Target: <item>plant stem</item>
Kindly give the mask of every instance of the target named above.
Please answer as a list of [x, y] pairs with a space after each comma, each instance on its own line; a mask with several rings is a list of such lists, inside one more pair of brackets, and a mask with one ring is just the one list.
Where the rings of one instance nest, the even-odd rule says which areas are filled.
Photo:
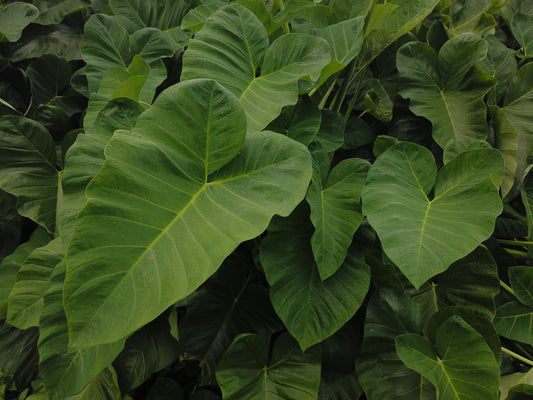
[[512, 240], [501, 239], [497, 239], [497, 242], [503, 244], [515, 245], [519, 246], [521, 245], [525, 246], [529, 245], [533, 245], [533, 242], [531, 241]]
[[359, 79], [358, 85], [353, 97], [348, 107], [344, 117], [345, 117], [346, 122], [347, 121], [354, 107], [358, 97], [359, 97], [359, 92], [361, 87], [363, 76], [362, 71], [364, 70], [362, 69], [358, 71]]
[[339, 100], [335, 108], [336, 111], [340, 112], [341, 107], [343, 102], [345, 98], [349, 87], [353, 81], [352, 77], [355, 71], [357, 64], [357, 59], [351, 60], [351, 62], [347, 73], [340, 89], [333, 100], [330, 106], [330, 109], [333, 110], [335, 105], [335, 101]]
[[522, 258], [526, 258], [528, 259], [530, 258], [528, 254], [526, 252], [518, 250], [506, 248], [504, 248], [508, 253], [514, 256]]
[[500, 280], [500, 286], [504, 289], [511, 294], [516, 297], [516, 296], [513, 289], [504, 282]]
[[329, 87], [325, 94], [322, 98], [318, 106], [319, 106], [320, 109], [323, 109], [336, 83], [337, 79], [335, 79]]
[[519, 360], [531, 366], [533, 366], [533, 361], [530, 360], [508, 349], [502, 346], [501, 348], [502, 352], [503, 352], [518, 360]]
[[[283, 0], [276, 0], [276, 4], [280, 11], [283, 11], [285, 8], [283, 2]], [[285, 22], [282, 27], [284, 32], [287, 34], [290, 33], [288, 22]]]

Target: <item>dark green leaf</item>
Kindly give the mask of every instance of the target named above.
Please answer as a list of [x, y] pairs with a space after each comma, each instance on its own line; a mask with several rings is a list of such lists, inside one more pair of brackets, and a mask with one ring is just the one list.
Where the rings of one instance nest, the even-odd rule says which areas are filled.
[[39, 24], [46, 25], [57, 24], [61, 22], [65, 16], [84, 9], [90, 6], [90, 0], [34, 0], [34, 4], [39, 10], [39, 15], [35, 22]]

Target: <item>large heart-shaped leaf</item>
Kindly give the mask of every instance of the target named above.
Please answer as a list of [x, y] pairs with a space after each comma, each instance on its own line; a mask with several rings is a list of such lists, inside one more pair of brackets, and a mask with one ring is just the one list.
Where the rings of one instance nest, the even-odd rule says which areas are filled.
[[427, 149], [412, 143], [404, 142], [393, 146], [380, 156], [369, 170], [367, 182], [362, 192], [363, 212], [380, 238], [384, 251], [413, 284], [418, 287], [433, 276], [447, 269], [451, 263], [465, 256], [472, 251], [493, 233], [495, 220], [502, 210], [502, 206], [494, 176], [503, 177], [503, 159], [496, 149], [483, 149], [464, 152], [441, 168], [437, 177], [437, 169], [432, 155]]
[[[241, 149], [246, 133], [245, 115], [236, 98], [229, 91], [213, 81], [195, 80], [181, 83], [164, 91], [151, 108], [140, 116], [133, 132], [116, 132], [106, 146], [106, 162], [86, 190], [88, 204], [80, 214], [67, 257], [68, 265], [65, 287], [65, 309], [69, 323], [71, 342], [74, 347], [84, 347], [100, 343], [111, 343], [129, 334], [154, 318], [170, 305], [192, 292], [213, 273], [238, 244], [263, 232], [273, 214], [288, 215], [304, 196], [311, 174], [310, 155], [304, 146], [281, 135], [267, 132], [249, 135]], [[102, 224], [114, 227], [102, 232]], [[110, 319], [115, 320], [114, 324], [101, 323]], [[99, 294], [95, 296], [95, 284]]]
[[[252, 334], [238, 335], [226, 352], [216, 371], [217, 380], [221, 388], [224, 400], [259, 399], [286, 399], [313, 400], [317, 399], [320, 379], [320, 348], [316, 347], [302, 353], [294, 340], [287, 334], [280, 336], [271, 348], [267, 339], [261, 336]], [[272, 350], [270, 355], [269, 346]]]
[[523, 52], [525, 58], [529, 58], [533, 57], [533, 15], [529, 15], [525, 13], [519, 12], [512, 16], [512, 20], [510, 26], [513, 35], [516, 39], [520, 45]]
[[311, 245], [322, 282], [335, 273], [344, 261], [356, 230], [362, 221], [363, 217], [360, 211], [360, 196], [370, 164], [365, 160], [354, 158], [343, 160], [330, 171], [329, 158], [324, 149], [320, 148], [313, 153], [313, 163], [314, 169], [312, 182], [306, 197], [311, 209], [311, 220], [316, 229], [311, 239]]
[[55, 226], [58, 188], [58, 174], [56, 160], [55, 142], [49, 132], [40, 124], [32, 120], [22, 117], [10, 116], [0, 120], [0, 165], [2, 169], [0, 175], [0, 188], [18, 197], [17, 206], [18, 212], [22, 215], [32, 219], [53, 233]]
[[480, 334], [469, 325], [460, 316], [452, 316], [441, 325], [436, 333], [433, 343], [419, 335], [409, 333], [396, 337], [396, 348], [399, 356], [406, 365], [424, 376], [436, 386], [441, 400], [461, 400], [465, 399], [480, 400], [498, 400], [499, 388], [499, 367], [492, 351]]
[[372, 295], [367, 308], [363, 340], [360, 352], [356, 360], [356, 365], [360, 383], [364, 390], [368, 400], [410, 400], [415, 398], [423, 400], [435, 400], [435, 392], [432, 386], [419, 374], [405, 366], [396, 353], [394, 340], [399, 335], [410, 333], [420, 333], [422, 329], [422, 315], [420, 307], [404, 293], [387, 289], [381, 289]]
[[451, 139], [456, 139], [467, 145], [478, 139], [487, 139], [488, 127], [486, 120], [486, 107], [483, 101], [484, 96], [496, 83], [492, 76], [475, 65], [487, 55], [487, 46], [480, 36], [472, 33], [465, 33], [454, 37], [443, 45], [438, 53], [428, 45], [420, 42], [410, 42], [401, 47], [397, 55], [397, 67], [404, 82], [399, 93], [410, 100], [409, 107], [414, 113], [430, 120], [433, 126], [433, 138], [443, 149]]
[[39, 319], [43, 305], [43, 298], [46, 291], [50, 285], [50, 280], [55, 266], [61, 261], [64, 256], [64, 247], [61, 238], [57, 238], [46, 245], [35, 250], [27, 257], [17, 274], [17, 279], [9, 297], [7, 318], [7, 322], [12, 325], [21, 329], [26, 329], [32, 326], [39, 326]]
[[40, 331], [38, 344], [40, 373], [51, 400], [60, 400], [80, 392], [105, 368], [111, 363], [124, 347], [124, 340], [111, 344], [95, 346], [80, 350], [68, 351], [68, 328], [63, 306], [63, 285], [65, 274], [65, 264], [64, 260], [57, 265], [51, 278], [50, 286], [44, 295], [44, 304], [40, 320]]
[[[220, 9], [210, 16], [202, 28], [190, 42], [183, 58], [182, 80], [197, 78], [207, 78], [216, 80], [237, 96], [246, 113], [248, 121], [248, 132], [254, 132], [262, 129], [279, 115], [283, 106], [295, 104], [298, 98], [298, 80], [307, 77], [316, 79], [324, 66], [330, 62], [329, 45], [325, 39], [303, 34], [290, 34], [281, 36], [269, 46], [268, 37], [264, 26], [250, 10], [238, 4], [231, 4]], [[258, 70], [262, 75], [256, 77]], [[271, 96], [275, 92], [275, 101]]]
[[270, 293], [271, 302], [290, 333], [295, 337], [303, 350], [325, 339], [340, 329], [355, 313], [362, 303], [368, 290], [370, 279], [370, 272], [360, 249], [355, 246], [348, 250], [346, 259], [337, 272], [322, 282], [316, 265], [313, 259], [313, 255], [309, 241], [310, 233], [308, 218], [308, 208], [304, 203], [288, 219], [275, 219], [269, 227], [269, 233], [262, 243], [260, 256], [267, 280], [271, 286]]

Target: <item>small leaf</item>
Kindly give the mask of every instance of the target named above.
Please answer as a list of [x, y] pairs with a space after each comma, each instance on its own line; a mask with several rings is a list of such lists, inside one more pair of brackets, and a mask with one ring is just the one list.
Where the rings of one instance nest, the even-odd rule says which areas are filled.
[[216, 371], [217, 380], [221, 388], [224, 400], [239, 400], [247, 398], [267, 398], [271, 396], [303, 400], [313, 400], [317, 399], [320, 380], [320, 349], [317, 347], [302, 353], [298, 346], [288, 334], [281, 335], [274, 343], [271, 354], [269, 354], [269, 344], [266, 338], [251, 334], [244, 334], [236, 337], [232, 344], [225, 354]]
[[441, 325], [435, 335], [434, 342], [429, 342], [426, 338], [411, 333], [398, 336], [396, 340], [396, 347], [399, 357], [407, 366], [423, 375], [436, 386], [439, 392], [439, 400], [458, 400], [467, 398], [474, 400], [497, 400], [499, 392], [499, 367], [493, 353], [480, 334], [478, 333], [459, 316], [452, 316]]
[[[384, 251], [416, 288], [433, 276], [447, 269], [451, 263], [467, 255], [493, 233], [495, 220], [502, 210], [501, 200], [492, 179], [492, 174], [503, 175], [503, 161], [498, 151], [492, 149], [474, 150], [462, 153], [439, 170], [438, 177], [434, 158], [428, 150], [412, 143], [402, 142], [390, 148], [371, 166], [362, 195], [364, 213], [380, 238]], [[434, 193], [432, 200], [428, 196], [433, 189]], [[462, 204], [459, 211], [456, 204]]]
[[511, 286], [517, 299], [523, 304], [527, 306], [533, 307], [533, 270], [531, 267], [521, 266], [516, 266], [508, 269], [509, 278]]

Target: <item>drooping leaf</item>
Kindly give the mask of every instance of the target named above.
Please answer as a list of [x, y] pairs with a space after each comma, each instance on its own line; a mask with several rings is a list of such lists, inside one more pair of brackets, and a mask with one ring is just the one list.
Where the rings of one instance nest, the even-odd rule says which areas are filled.
[[355, 313], [362, 303], [368, 290], [370, 279], [370, 272], [361, 250], [354, 245], [349, 250], [345, 261], [335, 274], [325, 281], [321, 281], [318, 269], [314, 261], [311, 247], [309, 241], [311, 231], [308, 222], [309, 208], [304, 204], [298, 208], [288, 219], [275, 219], [270, 226], [268, 235], [263, 241], [261, 247], [261, 260], [270, 289], [270, 298], [276, 312], [280, 317], [289, 331], [304, 350], [330, 336], [341, 328]]
[[419, 42], [408, 43], [401, 47], [397, 56], [397, 67], [405, 83], [400, 90], [401, 95], [410, 100], [409, 107], [414, 113], [430, 120], [433, 126], [433, 138], [443, 149], [451, 139], [456, 139], [467, 145], [478, 139], [486, 139], [488, 132], [486, 117], [486, 107], [482, 98], [495, 84], [495, 80], [476, 65], [487, 53], [486, 44], [480, 36], [472, 33], [465, 33], [456, 36], [445, 43], [437, 54], [430, 46]]
[[[264, 27], [254, 14], [245, 7], [238, 4], [231, 4], [220, 9], [213, 14], [190, 42], [183, 58], [182, 80], [201, 78], [214, 79], [230, 90], [238, 98], [246, 113], [248, 121], [247, 132], [255, 132], [262, 129], [279, 115], [283, 106], [296, 104], [298, 96], [298, 79], [309, 77], [315, 80], [322, 69], [330, 60], [328, 43], [323, 39], [302, 34], [283, 35], [269, 46], [268, 36]], [[262, 75], [256, 77], [259, 68]], [[275, 101], [271, 98], [275, 92]]]
[[44, 26], [35, 24], [30, 25], [25, 29], [23, 37], [18, 41], [12, 45], [11, 61], [16, 62], [28, 59], [40, 57], [51, 53], [64, 58], [68, 61], [81, 59], [81, 44], [83, 36], [83, 20], [79, 20], [75, 18], [66, 17], [64, 22], [60, 24]]
[[[312, 249], [321, 280], [325, 280], [335, 273], [344, 261], [356, 230], [362, 221], [363, 217], [360, 211], [360, 196], [370, 164], [365, 160], [353, 158], [341, 161], [329, 172], [329, 162], [323, 167], [315, 157], [313, 162], [314, 168], [312, 183], [305, 197], [311, 208], [311, 220], [315, 228], [311, 241]], [[319, 150], [325, 153], [324, 148]]]
[[503, 107], [490, 106], [495, 133], [495, 143], [497, 148], [501, 150], [506, 163], [506, 171], [505, 180], [508, 196], [512, 197], [517, 194], [526, 167], [533, 162], [533, 140], [533, 129], [529, 120], [529, 111], [533, 104], [533, 64], [529, 63], [519, 69], [508, 85], [503, 101]]
[[166, 318], [158, 318], [138, 331], [127, 340], [124, 349], [112, 364], [116, 370], [121, 390], [126, 393], [139, 386], [149, 378], [154, 373], [168, 366], [178, 359], [179, 355], [178, 350], [178, 342], [170, 335], [170, 327]]
[[44, 227], [50, 232], [54, 232], [56, 213], [58, 185], [58, 173], [56, 163], [55, 143], [49, 132], [40, 124], [24, 117], [8, 116], [0, 120], [0, 166], [2, 170], [0, 177], [0, 188], [18, 197], [17, 209], [20, 214], [32, 219]]
[[10, 294], [16, 281], [16, 277], [19, 270], [28, 256], [36, 249], [46, 245], [51, 239], [50, 233], [49, 235], [44, 228], [39, 227], [34, 232], [28, 241], [18, 246], [16, 250], [10, 255], [4, 258], [0, 264], [0, 274], [2, 278], [0, 281], [0, 318], [5, 318], [8, 300]]
[[494, 299], [499, 290], [498, 268], [491, 254], [484, 246], [480, 246], [465, 257], [455, 262], [444, 272], [436, 276], [411, 295], [418, 302], [428, 316], [445, 307], [457, 305], [473, 307], [491, 318], [494, 316], [496, 308]]
[[[365, 26], [365, 38], [361, 54], [358, 58], [358, 65], [362, 66], [366, 66], [375, 58], [387, 47], [397, 39], [411, 30], [425, 18], [434, 8], [439, 2], [439, 0], [392, 0], [385, 4], [390, 11], [385, 14], [383, 18], [379, 18], [370, 31]], [[377, 7], [374, 12], [378, 12], [381, 7]]]
[[[451, 263], [467, 255], [492, 234], [496, 217], [503, 210], [498, 192], [499, 184], [494, 176], [503, 176], [503, 161], [499, 152], [493, 149], [474, 150], [462, 153], [443, 167], [438, 173], [432, 154], [426, 149], [412, 143], [402, 142], [390, 148], [378, 158], [369, 170], [367, 182], [362, 192], [363, 212], [380, 238], [384, 251], [413, 284], [417, 288], [430, 278], [447, 269]], [[432, 189], [434, 193], [431, 200], [429, 196]]]
[[39, 332], [36, 328], [32, 328], [25, 330], [20, 330], [3, 323], [0, 323], [0, 371], [12, 376], [17, 389], [21, 392], [30, 385], [30, 383], [36, 379], [39, 372], [37, 365], [39, 360], [36, 346]]
[[268, 294], [268, 289], [261, 285], [252, 282], [253, 261], [239, 253], [233, 253], [224, 262], [218, 271], [195, 294], [194, 298], [187, 307], [187, 313], [179, 325], [180, 342], [180, 349], [188, 355], [202, 360], [200, 365], [202, 369], [201, 383], [206, 385], [215, 383], [214, 371], [223, 354], [237, 335], [243, 333], [255, 333], [267, 337], [282, 329], [282, 324], [273, 309]]
[[33, 5], [21, 2], [13, 2], [3, 5], [0, 9], [0, 42], [15, 42], [21, 37], [23, 29], [32, 22], [39, 17], [39, 10]]
[[463, 33], [470, 32], [482, 35], [496, 26], [496, 21], [493, 16], [503, 5], [503, 0], [488, 0], [474, 1], [460, 0], [456, 1], [448, 0], [444, 0], [441, 4], [440, 13], [444, 22], [444, 26], [449, 36], [452, 37]]
[[280, 115], [268, 125], [266, 129], [285, 134], [289, 137], [308, 146], [317, 135], [319, 131], [322, 119], [320, 110], [317, 105], [312, 102], [307, 96], [300, 96], [296, 105], [284, 107]]
[[34, 22], [43, 25], [59, 24], [65, 16], [84, 9], [90, 6], [90, 0], [34, 0], [33, 4], [38, 8], [39, 12], [38, 18]]
[[231, 400], [269, 398], [289, 398], [303, 400], [313, 400], [317, 398], [320, 380], [320, 349], [316, 347], [302, 353], [296, 342], [287, 334], [282, 335], [275, 341], [270, 354], [268, 340], [262, 336], [251, 334], [244, 334], [236, 337], [232, 344], [225, 354], [216, 371], [217, 381], [221, 388], [224, 400]]
[[[162, 93], [151, 108], [140, 116], [133, 132], [116, 132], [106, 147], [106, 162], [86, 190], [88, 204], [78, 218], [76, 229], [67, 257], [68, 265], [65, 287], [65, 308], [69, 322], [70, 342], [75, 348], [116, 341], [153, 319], [169, 306], [192, 292], [213, 273], [240, 242], [253, 238], [263, 231], [274, 214], [288, 215], [304, 196], [311, 174], [310, 155], [304, 146], [278, 134], [264, 132], [246, 137], [245, 115], [236, 98], [229, 91], [213, 81], [193, 80], [175, 85]], [[112, 224], [113, 230], [101, 231], [102, 224]], [[99, 323], [110, 318], [116, 322], [112, 325]], [[99, 296], [94, 295], [94, 284], [99, 286]], [[137, 294], [133, 297], [120, 295], [130, 291]], [[125, 235], [114, 235], [115, 230], [122, 231]], [[161, 289], [155, 292], [151, 288], [155, 286]]]
[[[100, 378], [96, 377], [115, 359], [124, 346], [124, 340], [115, 343], [91, 347], [85, 349], [69, 351], [68, 344], [69, 340], [67, 322], [63, 307], [63, 285], [65, 274], [65, 261], [61, 261], [55, 268], [51, 280], [51, 284], [45, 294], [43, 307], [40, 320], [40, 332], [38, 344], [40, 373], [51, 400], [60, 400], [79, 393], [86, 388], [87, 393], [81, 393], [81, 399], [97, 399], [101, 397], [91, 397], [90, 393], [96, 393], [104, 389], [107, 385], [101, 388], [99, 384], [86, 386], [95, 379], [109, 381], [109, 372], [103, 372]], [[108, 400], [105, 396], [103, 400]]]
[[44, 294], [50, 285], [50, 281], [54, 267], [59, 263], [64, 256], [64, 248], [61, 238], [56, 238], [45, 246], [36, 249], [27, 257], [19, 270], [17, 274], [17, 279], [10, 294], [8, 303], [7, 322], [12, 325], [20, 329], [26, 329], [32, 326], [39, 326], [39, 319], [43, 305], [43, 298]]
[[64, 170], [61, 177], [61, 184], [63, 195], [58, 214], [58, 229], [65, 243], [69, 243], [74, 231], [77, 215], [86, 204], [85, 188], [89, 182], [96, 174], [105, 162], [104, 149], [114, 131], [119, 129], [130, 130], [134, 128], [138, 116], [144, 111], [143, 107], [133, 100], [120, 98], [110, 101], [100, 113], [93, 125], [84, 135], [80, 135], [66, 154]]
[[410, 333], [417, 334], [422, 331], [422, 315], [420, 307], [404, 293], [387, 289], [381, 289], [373, 294], [367, 307], [363, 340], [359, 354], [356, 360], [356, 366], [360, 383], [366, 395], [369, 400], [410, 400], [415, 398], [423, 400], [435, 400], [435, 389], [419, 374], [405, 366], [396, 353], [395, 344], [395, 338], [400, 335]]
[[422, 336], [410, 333], [401, 335], [396, 338], [396, 349], [401, 360], [410, 368], [423, 375], [437, 387], [440, 400], [478, 399], [483, 400], [498, 400], [499, 388], [499, 367], [493, 353], [480, 334], [459, 316], [452, 316], [439, 327], [432, 342]]

